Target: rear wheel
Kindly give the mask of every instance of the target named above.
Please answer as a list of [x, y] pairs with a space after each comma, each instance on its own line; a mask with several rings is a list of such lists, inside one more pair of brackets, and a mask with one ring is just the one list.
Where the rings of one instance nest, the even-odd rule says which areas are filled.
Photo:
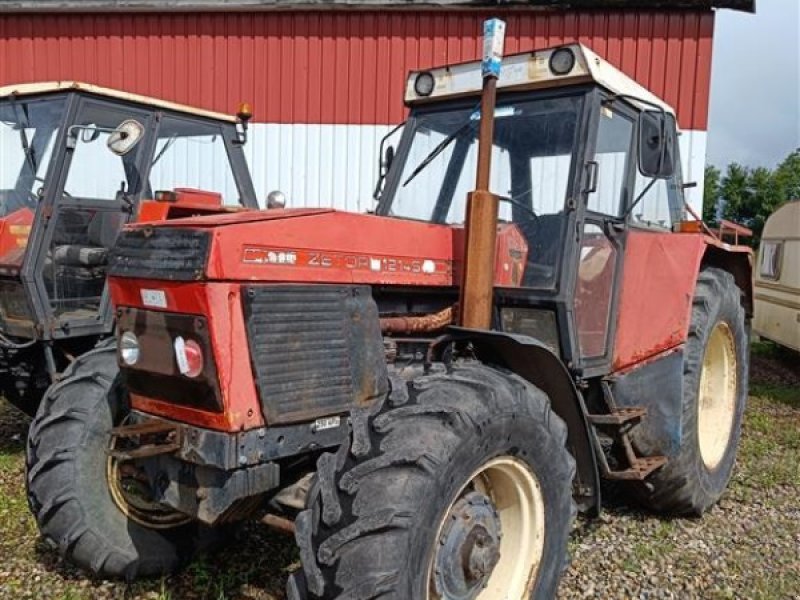
[[[741, 292], [730, 273], [710, 267], [700, 272], [695, 294], [689, 336], [685, 349], [684, 364], [682, 426], [682, 443], [678, 453], [661, 469], [653, 474], [638, 491], [645, 507], [661, 512], [701, 515], [717, 501], [727, 486], [733, 471], [747, 396], [748, 378], [749, 330], [741, 300]], [[639, 444], [645, 456], [653, 451]]]
[[457, 364], [452, 372], [418, 376], [409, 382], [394, 376], [388, 401], [372, 416], [355, 415], [351, 442], [342, 446], [337, 454], [322, 456], [306, 509], [297, 519], [297, 537], [303, 564], [303, 574], [294, 574], [289, 583], [288, 598], [386, 598], [432, 600], [515, 600], [553, 597], [566, 561], [566, 545], [575, 511], [571, 493], [575, 464], [566, 447], [566, 426], [552, 411], [546, 395], [516, 375], [474, 363]]
[[131, 464], [118, 462], [108, 457], [109, 430], [124, 420], [127, 410], [119, 380], [114, 345], [106, 345], [80, 357], [67, 369], [62, 380], [49, 389], [30, 428], [27, 449], [27, 480], [29, 504], [44, 538], [57, 548], [60, 554], [80, 567], [104, 577], [123, 577], [130, 580], [138, 576], [154, 576], [175, 570], [192, 555], [203, 537], [209, 541], [210, 529], [190, 521], [184, 516], [148, 500], [144, 479]]

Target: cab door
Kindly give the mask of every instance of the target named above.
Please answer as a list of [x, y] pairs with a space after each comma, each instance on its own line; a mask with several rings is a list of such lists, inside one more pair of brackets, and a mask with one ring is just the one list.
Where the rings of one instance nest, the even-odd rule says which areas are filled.
[[621, 102], [616, 102], [613, 107], [601, 104], [597, 110], [597, 135], [593, 150], [588, 153], [583, 216], [578, 222], [578, 251], [575, 258], [573, 316], [577, 361], [585, 376], [609, 371], [612, 353], [613, 332], [616, 324], [614, 307], [622, 265], [625, 225], [625, 210], [630, 200], [632, 175], [635, 164], [635, 146], [636, 114]]
[[73, 337], [102, 333], [109, 328], [109, 310], [106, 289], [106, 278], [109, 255], [121, 228], [130, 218], [142, 191], [146, 136], [123, 157], [113, 153], [106, 144], [112, 131], [125, 121], [136, 120], [146, 131], [150, 124], [150, 115], [147, 111], [79, 95], [65, 139], [66, 150], [59, 174], [53, 181], [47, 205], [39, 208], [45, 213], [46, 224], [36, 270], [37, 286], [44, 311], [48, 316], [48, 338]]

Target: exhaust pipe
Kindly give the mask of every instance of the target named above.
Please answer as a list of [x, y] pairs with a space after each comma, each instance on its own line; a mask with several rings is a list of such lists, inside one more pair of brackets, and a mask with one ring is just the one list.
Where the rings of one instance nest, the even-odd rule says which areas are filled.
[[476, 189], [468, 195], [466, 207], [465, 232], [466, 242], [460, 296], [460, 323], [463, 327], [477, 329], [490, 329], [492, 324], [494, 271], [499, 203], [499, 197], [489, 192], [494, 131], [494, 120], [497, 80], [500, 76], [506, 24], [500, 19], [489, 19], [484, 24], [484, 54], [482, 67], [483, 85], [481, 104]]

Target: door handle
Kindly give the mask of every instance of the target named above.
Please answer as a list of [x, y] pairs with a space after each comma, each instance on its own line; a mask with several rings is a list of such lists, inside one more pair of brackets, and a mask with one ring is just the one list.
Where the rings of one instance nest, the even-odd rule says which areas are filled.
[[587, 186], [585, 190], [585, 194], [591, 194], [597, 191], [599, 168], [598, 162], [594, 161], [587, 161], [586, 166]]

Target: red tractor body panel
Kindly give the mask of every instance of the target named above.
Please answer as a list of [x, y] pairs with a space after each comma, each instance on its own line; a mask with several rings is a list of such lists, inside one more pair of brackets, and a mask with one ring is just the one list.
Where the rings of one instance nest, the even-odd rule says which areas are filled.
[[684, 343], [687, 338], [698, 271], [710, 246], [721, 248], [725, 251], [737, 254], [752, 255], [752, 250], [747, 247], [722, 244], [718, 240], [699, 233], [678, 234], [667, 232], [651, 232], [632, 229], [627, 235], [614, 347], [612, 368], [614, 372], [625, 371]]
[[[143, 291], [156, 290], [164, 293], [166, 300], [165, 312], [200, 315], [206, 316], [216, 370], [219, 378], [218, 383], [224, 410], [217, 413], [161, 401], [131, 393], [131, 406], [135, 409], [216, 430], [231, 431], [247, 430], [263, 426], [264, 422], [258, 400], [248, 353], [244, 320], [241, 308], [240, 285], [233, 283], [183, 283], [111, 278], [109, 284], [114, 303], [124, 311], [129, 307], [152, 311], [153, 307], [143, 302]], [[175, 359], [172, 353], [172, 342], [168, 339], [159, 344], [161, 365], [141, 364], [141, 368], [169, 374]]]
[[0, 274], [10, 275], [16, 275], [23, 259], [34, 218], [34, 214], [29, 208], [21, 208], [0, 219]]

